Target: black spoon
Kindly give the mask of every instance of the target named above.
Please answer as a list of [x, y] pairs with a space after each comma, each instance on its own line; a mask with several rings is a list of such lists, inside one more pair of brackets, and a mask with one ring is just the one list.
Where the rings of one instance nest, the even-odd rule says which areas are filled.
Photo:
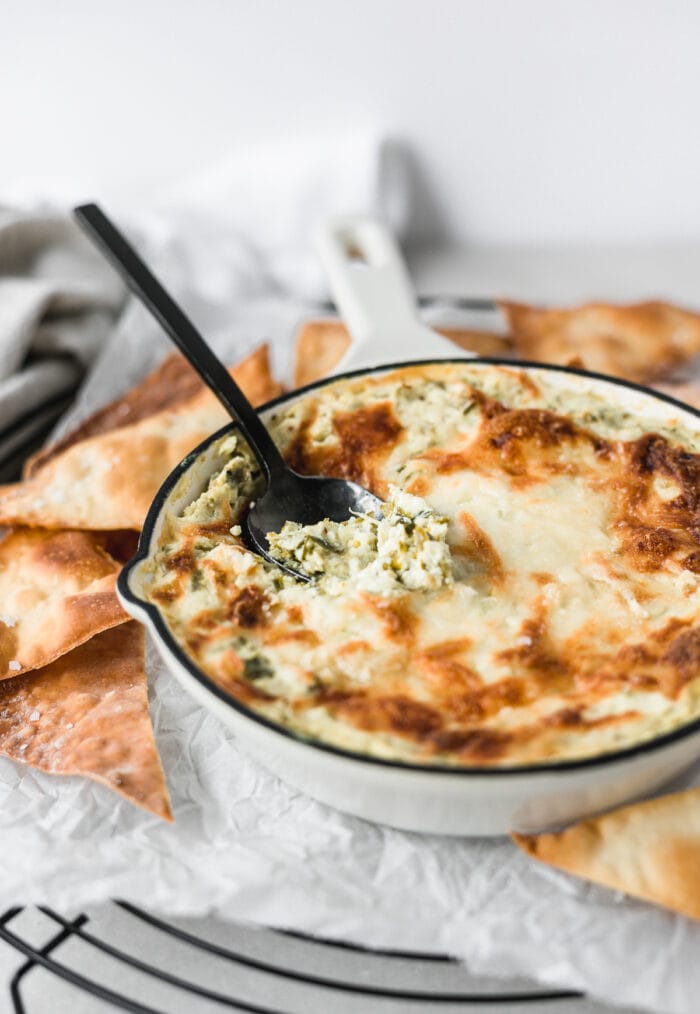
[[288, 467], [256, 411], [223, 365], [191, 322], [164, 289], [125, 238], [95, 204], [87, 204], [73, 210], [77, 221], [115, 267], [131, 290], [152, 314], [234, 419], [262, 468], [267, 483], [265, 491], [245, 516], [244, 525], [250, 540], [259, 553], [278, 566], [301, 579], [308, 577], [270, 557], [267, 533], [280, 531], [287, 520], [306, 525], [328, 519], [338, 522], [346, 521], [353, 513], [378, 513], [382, 502], [366, 489], [350, 480], [301, 476]]

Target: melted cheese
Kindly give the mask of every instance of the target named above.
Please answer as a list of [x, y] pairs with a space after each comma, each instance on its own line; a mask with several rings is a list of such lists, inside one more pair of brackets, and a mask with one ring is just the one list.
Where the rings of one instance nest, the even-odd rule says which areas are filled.
[[[444, 580], [404, 580], [421, 553], [404, 536], [388, 535], [390, 574], [376, 581], [377, 543], [357, 524], [357, 566], [345, 563], [338, 571], [321, 552], [316, 562], [327, 574], [308, 586], [247, 551], [240, 538], [240, 514], [259, 491], [260, 478], [244, 445], [229, 436], [223, 448], [230, 462], [181, 516], [170, 516], [152, 565], [147, 591], [175, 635], [199, 666], [242, 703], [302, 736], [363, 753], [420, 764], [513, 765], [586, 757], [632, 745], [700, 716], [700, 443], [695, 419], [657, 400], [621, 392], [617, 406], [581, 377], [474, 364], [406, 368], [389, 375], [336, 382], [279, 409], [267, 424], [289, 462], [302, 473], [348, 476], [384, 498], [395, 487], [423, 500], [441, 520], [425, 541]], [[283, 552], [302, 552], [307, 534], [291, 529], [279, 540]], [[430, 573], [425, 557], [415, 573]]]

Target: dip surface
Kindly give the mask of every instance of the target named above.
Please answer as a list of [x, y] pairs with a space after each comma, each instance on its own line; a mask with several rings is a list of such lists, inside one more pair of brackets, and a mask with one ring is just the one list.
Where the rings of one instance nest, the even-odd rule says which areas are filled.
[[145, 591], [194, 663], [243, 705], [303, 737], [360, 753], [421, 765], [508, 766], [583, 758], [634, 745], [700, 717], [700, 441], [696, 419], [672, 405], [573, 375], [469, 363], [409, 367], [391, 373], [331, 383], [275, 411], [266, 423], [291, 466], [302, 473], [347, 476], [391, 503], [382, 534], [360, 517], [343, 526], [289, 527], [275, 539], [280, 554], [304, 563], [313, 581], [300, 582], [247, 550], [240, 537], [241, 514], [261, 490], [259, 470], [239, 437], [224, 437], [220, 452], [227, 463], [180, 515], [168, 515], [151, 562]]

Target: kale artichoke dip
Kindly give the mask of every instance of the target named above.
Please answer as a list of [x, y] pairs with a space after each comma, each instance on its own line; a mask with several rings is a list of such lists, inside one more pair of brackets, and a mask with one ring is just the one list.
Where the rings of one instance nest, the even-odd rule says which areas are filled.
[[302, 582], [250, 551], [241, 540], [241, 519], [262, 488], [261, 472], [240, 436], [227, 435], [219, 446], [225, 465], [185, 509], [166, 517], [143, 590], [194, 664], [243, 705], [302, 738], [376, 757], [437, 766], [513, 766], [589, 757], [643, 742], [700, 716], [700, 442], [694, 417], [671, 404], [573, 374], [472, 363], [415, 366], [330, 383], [278, 408], [266, 422], [290, 466], [302, 473], [352, 478], [386, 501], [381, 519], [359, 516], [303, 527], [289, 523], [270, 540], [273, 555], [311, 578]]

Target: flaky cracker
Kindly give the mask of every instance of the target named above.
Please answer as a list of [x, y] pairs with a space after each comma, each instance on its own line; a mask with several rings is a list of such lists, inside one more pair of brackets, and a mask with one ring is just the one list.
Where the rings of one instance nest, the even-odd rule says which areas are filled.
[[[231, 419], [210, 390], [203, 390], [188, 400], [134, 423], [74, 444], [40, 468], [32, 477], [13, 486], [0, 497], [0, 525], [16, 525], [97, 530], [129, 529], [140, 530], [149, 507], [161, 483], [189, 451]], [[267, 349], [264, 345], [232, 369], [232, 373], [253, 404], [260, 404], [278, 395], [282, 390], [270, 374]]]
[[[300, 387], [326, 376], [338, 363], [350, 344], [350, 337], [343, 323], [336, 319], [306, 321], [297, 334], [294, 369], [294, 387]], [[439, 332], [454, 342], [461, 349], [475, 352], [482, 356], [494, 356], [509, 355], [509, 338], [494, 333], [452, 328], [438, 328]], [[426, 358], [430, 357], [430, 349], [426, 344]], [[455, 355], [460, 355], [456, 349]]]
[[141, 627], [133, 621], [99, 634], [43, 669], [0, 684], [0, 754], [51, 774], [86, 776], [105, 785], [133, 803], [166, 820], [172, 820], [169, 798], [149, 716], [144, 665], [144, 635]]
[[648, 382], [681, 365], [700, 352], [700, 314], [658, 301], [653, 301], [626, 306], [592, 303], [569, 309], [542, 309], [512, 302], [503, 302], [499, 304], [506, 315], [518, 354], [525, 359], [568, 365], [576, 362], [591, 370], [642, 383]]
[[662, 393], [667, 394], [693, 407], [700, 409], [700, 384], [664, 382], [654, 384], [654, 388]]
[[[40, 450], [25, 462], [23, 473], [25, 478], [32, 476], [50, 460], [74, 444], [86, 439], [133, 423], [190, 399], [202, 389], [203, 385], [197, 373], [179, 353], [172, 353], [140, 383], [94, 413], [61, 439]], [[260, 355], [259, 349], [254, 355]]]
[[0, 680], [44, 666], [101, 631], [126, 621], [128, 617], [119, 604], [115, 591], [119, 565], [107, 552], [105, 538], [95, 533], [80, 531], [48, 531], [40, 529], [23, 529], [10, 532], [0, 539]]
[[695, 919], [700, 919], [700, 789], [691, 789], [622, 808], [575, 825], [559, 833], [532, 835], [513, 834], [513, 839], [528, 854], [541, 861], [581, 877], [670, 909]]

